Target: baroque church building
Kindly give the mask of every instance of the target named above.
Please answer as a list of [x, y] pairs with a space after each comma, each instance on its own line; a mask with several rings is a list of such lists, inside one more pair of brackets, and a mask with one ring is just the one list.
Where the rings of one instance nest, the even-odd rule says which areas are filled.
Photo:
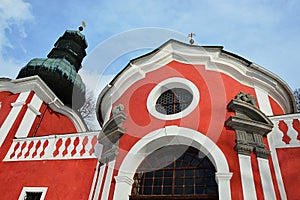
[[2, 199], [37, 200], [63, 199], [68, 200], [80, 199], [97, 200], [197, 200], [201, 199], [240, 200], [281, 200], [295, 200], [299, 198], [297, 182], [300, 183], [300, 114], [298, 114], [293, 93], [287, 84], [278, 76], [258, 65], [225, 50], [219, 46], [198, 46], [170, 40], [146, 55], [133, 59], [102, 91], [98, 97], [96, 112], [98, 121], [101, 127], [100, 131], [88, 131], [84, 122], [77, 111], [85, 103], [85, 86], [78, 74], [83, 59], [86, 55], [87, 42], [82, 32], [68, 30], [59, 38], [46, 58], [34, 58], [20, 70], [15, 80], [0, 78], [0, 188]]

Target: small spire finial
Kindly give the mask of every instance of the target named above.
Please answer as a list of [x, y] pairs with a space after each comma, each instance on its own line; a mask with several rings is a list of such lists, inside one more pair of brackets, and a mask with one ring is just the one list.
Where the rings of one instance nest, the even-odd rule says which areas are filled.
[[194, 40], [193, 37], [197, 35], [195, 33], [191, 33], [189, 34], [188, 35], [189, 39], [190, 38], [189, 42], [192, 46], [194, 44]]
[[78, 27], [79, 31], [83, 31], [83, 30], [86, 26], [85, 20], [84, 22], [83, 20], [81, 26]]

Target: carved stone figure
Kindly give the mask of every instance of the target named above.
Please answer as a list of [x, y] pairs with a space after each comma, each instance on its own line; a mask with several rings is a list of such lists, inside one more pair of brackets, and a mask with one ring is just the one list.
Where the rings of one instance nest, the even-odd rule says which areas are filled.
[[244, 92], [241, 92], [234, 98], [241, 101], [243, 101], [250, 104], [254, 106], [256, 106], [256, 100], [253, 95], [249, 94], [245, 94]]

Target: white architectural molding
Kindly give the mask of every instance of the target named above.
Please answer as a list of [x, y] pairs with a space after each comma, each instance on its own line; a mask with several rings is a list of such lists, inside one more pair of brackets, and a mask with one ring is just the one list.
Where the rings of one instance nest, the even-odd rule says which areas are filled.
[[128, 88], [138, 81], [144, 78], [146, 74], [166, 65], [172, 61], [188, 64], [196, 69], [200, 65], [204, 65], [206, 70], [219, 72], [225, 74], [243, 84], [250, 87], [258, 88], [276, 99], [280, 105], [284, 110], [285, 113], [293, 113], [296, 109], [292, 91], [286, 83], [276, 75], [260, 66], [250, 62], [226, 51], [222, 50], [222, 47], [211, 47], [191, 46], [174, 40], [170, 40], [161, 46], [158, 51], [155, 51], [129, 63], [125, 69], [118, 75], [107, 89], [106, 92], [101, 93], [99, 96], [100, 101], [97, 102], [97, 110], [101, 110], [101, 115], [105, 116], [110, 110], [102, 105], [102, 102], [109, 102], [112, 104], [117, 101]]
[[231, 172], [227, 173], [224, 173], [216, 172], [215, 177], [216, 175], [216, 181], [218, 184], [219, 195], [220, 195], [222, 191], [222, 196], [227, 197], [231, 197], [230, 183], [230, 179], [231, 179], [233, 174]]
[[256, 200], [257, 198], [256, 190], [255, 188], [253, 174], [250, 156], [246, 155], [238, 154], [240, 170], [242, 186], [244, 200]]
[[135, 182], [134, 181], [126, 176], [115, 176], [115, 179], [116, 183], [126, 183], [127, 185], [131, 185]]
[[276, 198], [275, 189], [274, 191], [274, 186], [271, 173], [268, 159], [265, 159], [257, 157], [258, 164], [260, 176], [262, 184], [263, 191], [265, 200], [275, 200]]
[[31, 92], [24, 92], [20, 94], [19, 95], [16, 101], [17, 102], [12, 103], [12, 108], [2, 125], [0, 129], [0, 147], [1, 147], [7, 135], [16, 119], [27, 99], [30, 93]]
[[63, 104], [52, 91], [39, 76], [30, 76], [32, 77], [27, 77], [19, 79], [13, 80], [4, 79], [0, 79], [0, 92], [3, 91], [8, 91], [14, 93], [14, 94], [19, 93], [25, 92], [34, 91], [37, 96], [44, 102], [49, 105], [50, 108], [54, 111], [58, 113], [60, 113], [68, 117], [73, 123], [78, 133], [79, 132], [83, 132], [87, 131], [87, 129], [83, 121], [82, 120], [75, 111], [68, 107]]
[[22, 200], [26, 199], [26, 192], [38, 192], [42, 193], [40, 200], [44, 200], [45, 198], [48, 187], [23, 187], [23, 188], [20, 195], [18, 200]]
[[110, 190], [111, 183], [112, 181], [115, 163], [115, 161], [112, 161], [107, 164], [108, 170], [107, 168], [106, 178], [104, 184], [103, 192], [102, 193], [101, 200], [108, 200], [108, 198]]
[[[157, 84], [152, 90], [149, 95], [147, 99], [147, 108], [150, 114], [159, 119], [166, 120], [172, 120], [182, 118], [186, 116], [192, 112], [197, 106], [199, 102], [200, 98], [200, 96], [198, 88], [190, 81], [186, 79], [179, 77], [174, 77], [165, 80]], [[163, 114], [157, 111], [155, 105], [156, 107], [156, 102], [160, 95], [166, 91], [174, 88], [180, 88], [184, 89], [188, 91], [192, 94], [192, 99], [193, 97], [191, 104], [185, 109], [178, 113], [177, 113], [170, 115]]]
[[162, 147], [170, 145], [183, 145], [192, 146], [197, 149], [198, 149], [207, 156], [216, 168], [216, 177], [218, 185], [219, 193], [219, 200], [231, 200], [230, 179], [232, 174], [229, 170], [228, 164], [225, 156], [219, 148], [211, 139], [207, 137], [203, 134], [197, 131], [188, 128], [173, 126], [167, 126], [167, 127], [153, 131], [142, 138], [133, 146], [127, 154], [122, 163], [119, 170], [115, 187], [114, 196], [113, 200], [128, 200], [131, 190], [132, 185], [133, 177], [137, 169], [140, 164], [144, 159], [146, 157], [156, 150]]
[[36, 116], [40, 115], [40, 113], [39, 111], [41, 107], [43, 102], [42, 101], [35, 93], [31, 101], [28, 105], [28, 108], [25, 114], [17, 131], [15, 135], [16, 138], [24, 138], [28, 136], [30, 129], [31, 129], [35, 119], [36, 119]]

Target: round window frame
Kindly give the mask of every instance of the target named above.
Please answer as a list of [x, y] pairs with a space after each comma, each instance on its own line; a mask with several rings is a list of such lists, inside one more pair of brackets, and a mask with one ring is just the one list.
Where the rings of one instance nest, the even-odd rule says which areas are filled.
[[[198, 105], [200, 100], [200, 94], [198, 89], [195, 85], [195, 84], [188, 80], [183, 78], [178, 77], [174, 77], [165, 80], [157, 84], [152, 90], [149, 95], [147, 99], [147, 108], [149, 113], [153, 116], [159, 119], [164, 120], [173, 120], [182, 118], [186, 116], [192, 112]], [[164, 92], [174, 88], [179, 88], [184, 89], [188, 91], [192, 94], [192, 100], [189, 106], [188, 106], [183, 110], [177, 113], [168, 115], [166, 114], [161, 113], [156, 110], [156, 103], [158, 99]]]

